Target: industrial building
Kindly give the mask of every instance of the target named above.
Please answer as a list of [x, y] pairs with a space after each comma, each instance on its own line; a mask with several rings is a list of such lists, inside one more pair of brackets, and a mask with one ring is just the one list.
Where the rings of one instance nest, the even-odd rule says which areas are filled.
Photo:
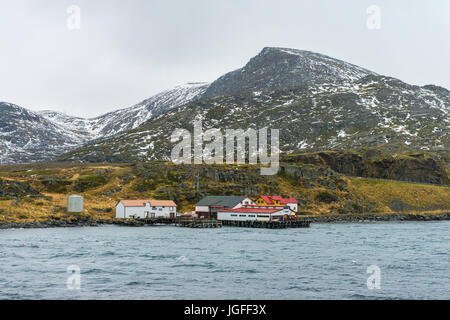
[[289, 208], [283, 209], [253, 208], [246, 208], [242, 207], [235, 209], [222, 209], [217, 212], [217, 219], [220, 221], [266, 221], [283, 220], [294, 215], [292, 211]]
[[245, 205], [250, 205], [255, 204], [253, 200], [245, 196], [207, 196], [197, 203], [195, 207], [195, 212], [198, 217], [203, 218], [211, 218], [216, 219], [218, 210], [225, 209], [236, 209], [241, 207]]

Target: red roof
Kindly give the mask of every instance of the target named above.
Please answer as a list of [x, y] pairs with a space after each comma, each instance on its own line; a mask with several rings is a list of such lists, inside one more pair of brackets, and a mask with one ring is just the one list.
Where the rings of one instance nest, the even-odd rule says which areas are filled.
[[244, 204], [243, 206], [244, 208], [248, 207], [252, 208], [250, 207], [259, 207], [263, 206], [266, 207], [268, 206], [281, 208], [287, 207], [283, 204], [273, 204], [269, 205], [257, 204]]
[[151, 200], [121, 200], [121, 201], [125, 208], [126, 207], [145, 207], [146, 205], [146, 203], [150, 203]]
[[145, 207], [148, 202], [151, 206], [162, 207], [168, 206], [172, 206], [176, 207], [176, 205], [174, 201], [170, 200], [121, 200], [122, 204], [126, 207]]
[[273, 204], [273, 200], [277, 200], [281, 203], [279, 204], [297, 203], [297, 200], [294, 198], [283, 198], [280, 196], [275, 196], [271, 195], [269, 196], [261, 196], [262, 199], [268, 204]]
[[281, 211], [280, 209], [274, 209], [256, 208], [239, 208], [237, 209], [227, 209], [219, 210], [219, 212], [225, 212], [250, 213], [273, 213]]

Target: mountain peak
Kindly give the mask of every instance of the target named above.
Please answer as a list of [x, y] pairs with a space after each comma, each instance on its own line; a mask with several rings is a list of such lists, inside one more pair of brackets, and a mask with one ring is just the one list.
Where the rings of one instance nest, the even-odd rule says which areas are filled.
[[209, 86], [205, 93], [204, 97], [220, 96], [234, 94], [241, 92], [256, 91], [270, 89], [276, 89], [308, 85], [318, 85], [326, 83], [347, 82], [356, 81], [368, 75], [377, 75], [375, 73], [355, 65], [314, 52], [289, 48], [265, 47], [259, 54], [249, 60], [249, 61], [244, 67], [226, 74], [215, 81]]

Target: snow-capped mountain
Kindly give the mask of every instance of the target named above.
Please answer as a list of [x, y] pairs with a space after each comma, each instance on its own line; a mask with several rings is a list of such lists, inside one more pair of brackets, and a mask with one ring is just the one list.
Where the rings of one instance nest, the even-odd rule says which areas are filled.
[[123, 131], [133, 129], [155, 117], [171, 109], [192, 101], [198, 100], [208, 87], [209, 83], [188, 83], [160, 93], [150, 98], [145, 100], [134, 106], [109, 113], [93, 119], [90, 119], [91, 127], [100, 137], [113, 135]]
[[346, 62], [313, 52], [282, 48], [265, 48], [242, 68], [224, 75], [212, 83], [191, 83], [158, 94], [132, 107], [112, 112], [93, 119], [76, 118], [50, 111], [35, 113], [10, 104], [2, 104], [6, 111], [0, 114], [0, 158], [5, 162], [27, 162], [54, 159], [57, 154], [59, 160], [110, 161], [142, 161], [154, 159], [168, 159], [173, 146], [170, 142], [170, 135], [177, 127], [192, 130], [193, 119], [200, 115], [203, 119], [204, 129], [211, 128], [227, 129], [268, 128], [280, 129], [280, 148], [286, 153], [323, 150], [360, 149], [370, 147], [388, 151], [431, 151], [446, 152], [450, 149], [449, 130], [450, 93], [447, 89], [431, 85], [421, 87], [407, 84], [397, 79], [383, 76]]
[[111, 112], [96, 118], [88, 119], [70, 116], [54, 111], [46, 111], [34, 112], [10, 103], [0, 103], [0, 163], [13, 163], [42, 161], [52, 159], [56, 156], [81, 146], [87, 142], [99, 138], [116, 134], [126, 130], [132, 129], [170, 109], [198, 99], [205, 91], [208, 85], [207, 83], [188, 83], [160, 93], [132, 107]]
[[102, 139], [60, 157], [61, 160], [108, 161], [116, 162], [141, 161], [160, 159], [169, 160], [174, 144], [170, 143], [171, 133], [178, 128], [185, 128], [191, 132], [194, 119], [201, 117], [204, 130], [211, 128], [228, 129], [260, 129], [266, 127], [280, 130], [280, 149], [285, 153], [327, 150], [357, 150], [369, 148], [390, 152], [431, 151], [448, 152], [450, 144], [449, 136], [450, 124], [450, 92], [443, 88], [432, 86], [413, 86], [393, 78], [374, 75], [368, 75], [354, 82], [326, 83], [316, 86], [304, 86], [216, 97], [197, 103], [191, 103], [169, 111], [160, 117], [144, 124], [131, 132], [124, 132], [113, 137]]
[[209, 84], [207, 83], [186, 83], [188, 84], [178, 86], [172, 89], [162, 92], [131, 107], [111, 112], [95, 118], [87, 119], [68, 116], [61, 113], [50, 111], [43, 111], [39, 114], [50, 120], [73, 130], [83, 132], [89, 136], [89, 139], [93, 139], [116, 134], [123, 131], [133, 129], [145, 122], [165, 112], [170, 109], [198, 99], [205, 91]]
[[77, 147], [88, 141], [89, 137], [80, 132], [73, 131], [69, 128], [49, 120], [39, 114], [13, 104], [0, 102], [0, 163], [34, 162], [52, 158], [64, 152]]
[[205, 93], [204, 97], [211, 97], [270, 89], [277, 89], [300, 86], [301, 85], [319, 85], [323, 83], [344, 82], [349, 82], [358, 80], [368, 75], [376, 75], [375, 73], [352, 64], [317, 53], [293, 49], [265, 47], [258, 55], [251, 59], [244, 67], [226, 74], [215, 81], [209, 86]]

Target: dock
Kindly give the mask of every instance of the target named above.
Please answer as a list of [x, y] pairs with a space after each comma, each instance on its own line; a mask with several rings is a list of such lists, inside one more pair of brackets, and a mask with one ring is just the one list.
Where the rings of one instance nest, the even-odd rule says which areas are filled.
[[287, 228], [306, 228], [310, 227], [310, 221], [304, 220], [299, 220], [277, 221], [230, 221], [224, 220], [220, 222], [225, 226], [237, 227], [254, 228], [280, 229]]
[[172, 225], [180, 227], [197, 228], [218, 228], [222, 227], [222, 223], [220, 221], [211, 219], [201, 219], [181, 217], [175, 218], [155, 218], [143, 219], [144, 224], [152, 225], [159, 224]]
[[310, 227], [310, 221], [303, 219], [294, 219], [283, 221], [238, 221], [224, 220], [204, 219], [194, 218], [178, 217], [176, 218], [160, 218], [134, 219], [126, 220], [120, 223], [121, 225], [130, 226], [159, 225], [171, 225], [179, 227], [194, 228], [220, 228], [224, 226], [232, 227], [251, 228], [281, 229], [288, 228], [306, 228]]
[[199, 228], [221, 228], [223, 224], [222, 223], [221, 221], [209, 219], [195, 219], [191, 218], [187, 219], [186, 218], [182, 219], [177, 220], [175, 225], [180, 227]]

